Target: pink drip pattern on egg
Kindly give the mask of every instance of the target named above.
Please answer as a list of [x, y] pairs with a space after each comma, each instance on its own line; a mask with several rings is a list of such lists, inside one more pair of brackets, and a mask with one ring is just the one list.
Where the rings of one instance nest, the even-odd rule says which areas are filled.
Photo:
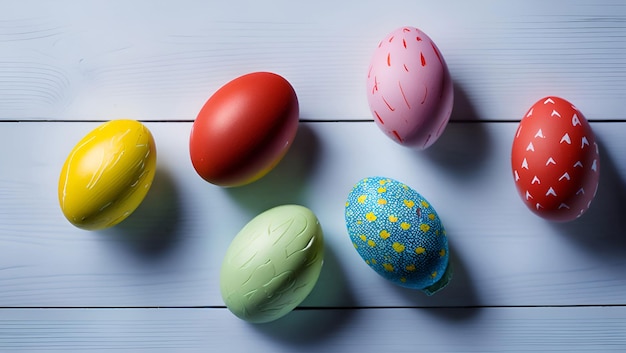
[[414, 27], [403, 27], [394, 31], [381, 41], [373, 54], [367, 77], [367, 98], [371, 112], [378, 127], [397, 143], [404, 145], [424, 149], [433, 144], [442, 134], [451, 114], [453, 101], [453, 84], [445, 61], [436, 45], [425, 33]]

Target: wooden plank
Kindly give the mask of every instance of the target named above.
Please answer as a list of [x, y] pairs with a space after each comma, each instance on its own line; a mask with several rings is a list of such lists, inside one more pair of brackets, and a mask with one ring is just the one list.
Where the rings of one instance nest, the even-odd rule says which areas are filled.
[[225, 309], [126, 309], [122, 310], [96, 309], [86, 310], [50, 309], [44, 310], [30, 309], [2, 310], [0, 317], [0, 350], [14, 352], [91, 351], [152, 352], [252, 352], [334, 352], [357, 351], [366, 353], [383, 351], [406, 352], [424, 351], [430, 352], [623, 352], [626, 348], [626, 307], [588, 307], [584, 308], [493, 308], [471, 309], [404, 309], [318, 310], [296, 311], [278, 321], [263, 325], [246, 324], [233, 316]]
[[[625, 304], [626, 278], [626, 247], [625, 192], [626, 164], [624, 158], [626, 123], [592, 123], [602, 148], [601, 187], [590, 211], [577, 221], [566, 225], [546, 222], [527, 211], [516, 194], [509, 166], [510, 147], [516, 123], [453, 123], [436, 145], [423, 153], [400, 147], [380, 133], [373, 123], [347, 123], [302, 123], [293, 147], [278, 167], [263, 179], [245, 187], [224, 189], [208, 184], [195, 174], [188, 157], [189, 123], [149, 123], [157, 144], [159, 171], [146, 201], [127, 221], [107, 231], [89, 232], [74, 228], [62, 217], [57, 200], [57, 180], [62, 164], [74, 143], [98, 124], [94, 123], [3, 123], [0, 127], [0, 138], [6, 149], [0, 156], [0, 244], [0, 306], [28, 306], [39, 307], [218, 306], [223, 305], [218, 288], [219, 266], [230, 240], [250, 218], [272, 206], [288, 203], [302, 204], [314, 210], [324, 228], [328, 253], [320, 282], [303, 306], [319, 307], [458, 306]], [[360, 178], [378, 174], [399, 179], [423, 194], [438, 211], [448, 232], [455, 275], [450, 287], [432, 297], [391, 285], [371, 271], [354, 251], [346, 232], [343, 213], [346, 194]]]
[[199, 2], [190, 0], [155, 4], [151, 1], [79, 1], [65, 0], [52, 3], [21, 1], [3, 7], [0, 17], [0, 119], [106, 120], [123, 117], [147, 120], [193, 120], [206, 99], [224, 83], [244, 73], [261, 70], [274, 71], [286, 77], [295, 87], [300, 99], [302, 120], [370, 119], [365, 92], [365, 76], [373, 48], [388, 32], [405, 24], [420, 27], [434, 39], [445, 56], [456, 84], [456, 107], [453, 120], [519, 120], [532, 103], [546, 95], [560, 95], [576, 104], [589, 119], [623, 119], [624, 82], [626, 78], [626, 25], [626, 6], [619, 0], [535, 1], [519, 0], [502, 3], [486, 0], [437, 2], [393, 1], [382, 4], [378, 1], [362, 1], [358, 5], [325, 0], [300, 5], [280, 0], [269, 2]]

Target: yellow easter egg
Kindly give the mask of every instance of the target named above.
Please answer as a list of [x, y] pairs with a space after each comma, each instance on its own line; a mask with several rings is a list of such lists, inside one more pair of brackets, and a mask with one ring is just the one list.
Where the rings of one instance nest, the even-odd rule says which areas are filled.
[[152, 183], [156, 169], [156, 148], [152, 135], [146, 126], [136, 120], [112, 120], [97, 127], [80, 140], [71, 151], [63, 166], [58, 183], [58, 194], [61, 210], [70, 223], [82, 229], [95, 230], [111, 227], [126, 219], [142, 202]]

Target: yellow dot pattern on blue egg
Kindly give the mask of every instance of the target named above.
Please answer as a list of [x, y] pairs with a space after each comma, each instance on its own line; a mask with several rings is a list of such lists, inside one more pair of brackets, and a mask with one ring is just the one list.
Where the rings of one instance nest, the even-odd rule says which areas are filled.
[[402, 286], [419, 289], [427, 288], [437, 282], [445, 272], [449, 262], [448, 245], [445, 231], [435, 210], [427, 200], [414, 190], [406, 185], [390, 178], [370, 177], [358, 182], [350, 192], [346, 201], [345, 217], [347, 229], [356, 250], [369, 267], [385, 278]]
[[396, 252], [400, 253], [404, 251], [405, 250], [405, 246], [402, 244], [398, 242], [394, 242], [392, 245], [392, 247]]

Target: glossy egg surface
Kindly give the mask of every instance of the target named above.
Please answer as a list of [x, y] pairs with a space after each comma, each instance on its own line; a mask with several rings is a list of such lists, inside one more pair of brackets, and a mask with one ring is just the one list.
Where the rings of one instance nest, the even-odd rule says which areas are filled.
[[442, 134], [450, 118], [453, 105], [453, 85], [447, 65], [441, 53], [430, 37], [417, 28], [407, 26], [395, 30], [385, 37], [374, 51], [367, 76], [367, 97], [371, 113], [377, 126], [389, 137], [401, 145], [424, 149], [433, 144]]
[[198, 174], [208, 182], [225, 187], [245, 185], [262, 177], [278, 164], [291, 145], [297, 131], [299, 111], [297, 96], [291, 84], [281, 76], [267, 72], [256, 72], [241, 76], [224, 85], [211, 96], [200, 111], [192, 127], [189, 144], [191, 161]]
[[405, 184], [390, 178], [378, 177], [369, 177], [358, 182], [349, 193], [345, 208], [345, 219], [349, 235], [354, 247], [366, 264], [380, 275], [390, 281], [401, 286], [422, 290], [430, 295], [447, 285], [451, 274], [448, 264], [449, 256], [447, 236], [438, 214], [429, 202], [417, 192]]
[[535, 214], [552, 221], [571, 221], [581, 216], [589, 208], [598, 188], [600, 163], [599, 150], [591, 127], [581, 112], [567, 100], [558, 97], [551, 96], [540, 99], [532, 106], [521, 120], [514, 138], [511, 155], [511, 166], [516, 188], [524, 204]]
[[83, 229], [94, 230], [111, 227], [127, 218], [142, 202], [152, 183], [156, 170], [156, 146], [151, 133], [146, 126], [136, 120], [112, 120], [101, 125], [87, 134], [71, 151], [62, 168], [58, 185], [58, 196], [62, 212], [73, 225]]

